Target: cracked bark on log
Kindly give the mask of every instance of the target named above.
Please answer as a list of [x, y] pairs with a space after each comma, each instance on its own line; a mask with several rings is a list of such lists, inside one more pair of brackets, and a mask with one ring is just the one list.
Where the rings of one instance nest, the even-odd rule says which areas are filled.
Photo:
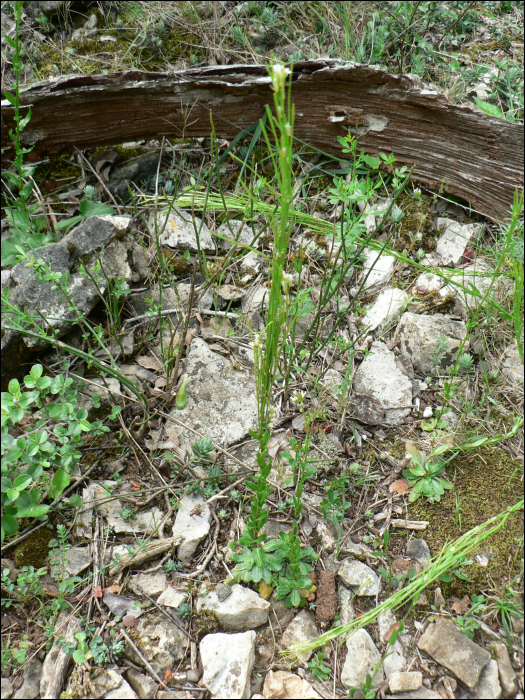
[[[502, 222], [512, 204], [515, 189], [523, 187], [523, 126], [490, 117], [471, 108], [452, 105], [445, 96], [429, 89], [414, 75], [395, 76], [373, 67], [329, 60], [299, 62], [294, 65], [292, 96], [296, 109], [295, 137], [336, 157], [343, 156], [336, 136], [359, 132], [359, 145], [369, 154], [394, 153], [400, 165], [415, 166], [413, 181], [435, 188], [447, 179], [444, 191], [468, 200], [474, 208], [491, 219]], [[34, 145], [37, 154], [56, 154], [75, 147], [84, 149], [142, 139], [210, 136], [210, 112], [219, 138], [231, 139], [263, 117], [266, 104], [272, 103], [269, 78], [265, 66], [228, 66], [197, 69], [171, 74], [130, 71], [106, 76], [66, 76], [36, 85], [21, 95], [21, 105], [32, 108], [32, 117], [22, 136], [25, 145]], [[2, 101], [1, 148], [10, 147], [9, 130], [13, 125], [13, 107], [6, 101]]]

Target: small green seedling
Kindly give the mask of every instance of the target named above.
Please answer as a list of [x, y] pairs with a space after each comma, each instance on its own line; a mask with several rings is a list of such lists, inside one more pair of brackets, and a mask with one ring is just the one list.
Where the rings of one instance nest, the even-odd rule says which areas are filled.
[[446, 462], [436, 459], [438, 451], [442, 451], [440, 447], [432, 452], [428, 457], [422, 453], [411, 443], [407, 443], [407, 451], [411, 458], [408, 468], [402, 474], [412, 488], [409, 498], [409, 502], [414, 502], [422, 495], [426, 497], [430, 502], [439, 502], [446, 489], [452, 489], [452, 484], [440, 476], [446, 470]]

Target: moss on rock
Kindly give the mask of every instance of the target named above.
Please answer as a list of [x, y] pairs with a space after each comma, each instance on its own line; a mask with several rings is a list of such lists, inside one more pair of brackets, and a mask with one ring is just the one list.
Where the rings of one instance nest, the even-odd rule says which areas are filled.
[[37, 569], [43, 567], [49, 553], [49, 543], [54, 537], [53, 531], [45, 527], [31, 535], [16, 548], [14, 554], [14, 560], [16, 567], [20, 569], [24, 566], [32, 566]]

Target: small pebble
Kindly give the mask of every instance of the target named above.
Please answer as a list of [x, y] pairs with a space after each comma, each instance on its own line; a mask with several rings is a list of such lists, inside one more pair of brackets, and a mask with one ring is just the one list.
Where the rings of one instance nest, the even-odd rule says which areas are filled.
[[225, 601], [231, 594], [233, 589], [229, 586], [224, 584], [220, 584], [216, 586], [215, 591], [217, 595], [218, 600], [221, 602]]

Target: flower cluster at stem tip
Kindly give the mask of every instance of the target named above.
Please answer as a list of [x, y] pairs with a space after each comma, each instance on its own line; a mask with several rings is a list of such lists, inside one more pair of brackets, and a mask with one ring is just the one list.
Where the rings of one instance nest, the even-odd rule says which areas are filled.
[[274, 92], [279, 92], [283, 87], [285, 83], [286, 77], [290, 74], [290, 70], [286, 67], [280, 64], [275, 64], [271, 70], [271, 75], [272, 85]]

